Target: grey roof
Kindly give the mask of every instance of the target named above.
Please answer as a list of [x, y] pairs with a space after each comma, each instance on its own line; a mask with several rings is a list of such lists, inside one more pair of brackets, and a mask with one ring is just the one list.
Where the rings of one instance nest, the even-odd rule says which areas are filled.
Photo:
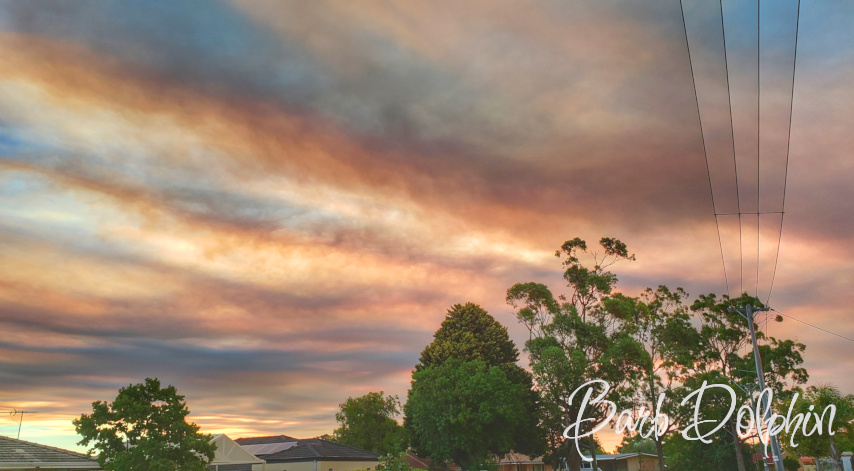
[[234, 441], [241, 445], [250, 445], [269, 444], [289, 442], [297, 442], [298, 439], [285, 435], [277, 435], [275, 436], [249, 437], [235, 439]]
[[320, 460], [333, 461], [377, 461], [379, 456], [371, 452], [343, 445], [318, 438], [313, 439], [299, 440], [296, 445], [286, 450], [267, 455], [259, 456], [268, 462], [283, 462], [306, 461]]
[[62, 468], [95, 469], [101, 468], [94, 459], [84, 454], [22, 440], [0, 436], [0, 469], [12, 469], [18, 467], [29, 468], [38, 467], [50, 469], [52, 464]]

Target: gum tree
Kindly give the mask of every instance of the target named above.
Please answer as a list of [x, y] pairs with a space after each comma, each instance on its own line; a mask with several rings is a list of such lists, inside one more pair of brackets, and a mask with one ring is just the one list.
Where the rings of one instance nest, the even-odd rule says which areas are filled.
[[[604, 380], [610, 384], [611, 390], [607, 398], [620, 406], [630, 405], [637, 384], [652, 367], [651, 357], [624, 327], [627, 321], [619, 303], [607, 303], [606, 299], [613, 299], [617, 276], [607, 269], [617, 262], [635, 260], [634, 255], [630, 255], [625, 244], [614, 238], [603, 238], [599, 241], [600, 249], [588, 253], [586, 242], [578, 237], [565, 242], [555, 254], [562, 262], [568, 292], [555, 297], [546, 285], [531, 282], [515, 284], [507, 292], [507, 302], [516, 309], [516, 317], [530, 332], [525, 347], [530, 356], [530, 364], [543, 404], [543, 427], [547, 430], [549, 447], [548, 459], [555, 465], [565, 456], [572, 471], [580, 470], [582, 458], [575, 446], [562, 438], [563, 430], [578, 418], [580, 400], [568, 401], [569, 396], [579, 387], [590, 380]], [[606, 409], [602, 406], [588, 408], [584, 417], [595, 420], [583, 424], [579, 432], [586, 433], [605, 417]], [[593, 263], [588, 266], [581, 262], [584, 255]], [[591, 434], [589, 449], [595, 449]], [[597, 464], [594, 452], [594, 470]]]

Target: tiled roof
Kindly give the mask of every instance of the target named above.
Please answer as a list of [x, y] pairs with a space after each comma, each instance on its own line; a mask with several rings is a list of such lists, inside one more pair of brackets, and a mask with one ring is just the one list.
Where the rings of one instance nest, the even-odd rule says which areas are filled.
[[414, 469], [430, 469], [431, 465], [431, 460], [428, 458], [421, 458], [414, 454], [409, 451], [406, 455], [406, 459], [409, 465]]
[[47, 468], [49, 464], [63, 464], [62, 468], [69, 467], [88, 469], [99, 469], [98, 463], [92, 458], [84, 454], [21, 440], [0, 436], [0, 464], [17, 463], [38, 464], [43, 468]]
[[242, 438], [238, 438], [234, 440], [236, 442], [241, 445], [249, 445], [270, 444], [288, 442], [297, 442], [298, 439], [285, 435], [277, 435], [275, 436], [251, 437]]
[[512, 452], [507, 453], [504, 457], [497, 460], [497, 464], [501, 465], [510, 464], [543, 464], [542, 457], [532, 457], [528, 455], [523, 454], [514, 452], [510, 451]]
[[269, 462], [311, 461], [318, 459], [333, 461], [378, 461], [378, 455], [370, 452], [332, 442], [317, 438], [305, 440], [299, 440], [296, 445], [286, 450], [263, 456], [258, 456]]

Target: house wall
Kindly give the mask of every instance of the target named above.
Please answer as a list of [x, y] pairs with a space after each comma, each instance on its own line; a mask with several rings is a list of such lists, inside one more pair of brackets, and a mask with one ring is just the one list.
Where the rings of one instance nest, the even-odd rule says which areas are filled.
[[316, 466], [314, 461], [294, 462], [286, 462], [282, 463], [270, 462], [266, 463], [266, 471], [353, 471], [366, 470], [375, 471], [379, 461], [330, 461], [318, 460]]
[[627, 459], [628, 471], [658, 471], [658, 459], [654, 457], [644, 456], [638, 456]]

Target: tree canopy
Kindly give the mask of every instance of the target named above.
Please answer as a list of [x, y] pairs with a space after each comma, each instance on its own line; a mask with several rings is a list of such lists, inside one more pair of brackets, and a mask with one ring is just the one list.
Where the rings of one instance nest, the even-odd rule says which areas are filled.
[[467, 361], [451, 358], [438, 366], [426, 368], [413, 374], [412, 388], [405, 409], [413, 435], [418, 437], [417, 450], [437, 462], [454, 461], [467, 470], [475, 471], [481, 469], [485, 462], [496, 454], [502, 455], [514, 449], [516, 431], [527, 424], [526, 409], [520, 399], [525, 386], [511, 381], [498, 366], [489, 366], [482, 360]]
[[[581, 457], [574, 444], [569, 445], [562, 435], [565, 428], [579, 416], [580, 400], [571, 403], [566, 400], [578, 387], [591, 380], [604, 380], [611, 385], [610, 399], [620, 406], [630, 404], [634, 384], [652, 367], [652, 358], [624, 325], [631, 320], [625, 317], [625, 302], [635, 302], [624, 296], [619, 302], [606, 303], [612, 293], [618, 278], [607, 269], [617, 262], [634, 260], [634, 255], [629, 255], [626, 245], [617, 239], [603, 237], [600, 242], [601, 249], [588, 254], [593, 267], [586, 266], [580, 258], [588, 251], [586, 241], [575, 238], [565, 242], [555, 254], [562, 262], [564, 269], [563, 277], [570, 292], [555, 297], [549, 288], [539, 283], [518, 283], [507, 290], [507, 302], [516, 309], [517, 319], [529, 330], [530, 338], [526, 343], [526, 349], [530, 354], [531, 368], [543, 402], [543, 427], [548, 432], [549, 448], [548, 459], [556, 466], [559, 458], [565, 456], [572, 471], [580, 470]], [[585, 433], [605, 416], [603, 404], [598, 407], [589, 407], [585, 418], [596, 419], [585, 423], [580, 431]]]
[[383, 391], [379, 392], [371, 392], [357, 398], [349, 397], [339, 405], [339, 412], [335, 415], [340, 427], [333, 432], [332, 440], [342, 444], [370, 451], [379, 455], [385, 456], [403, 451], [408, 447], [405, 430], [394, 418], [402, 412], [398, 396], [385, 396]]
[[207, 463], [214, 458], [215, 447], [210, 435], [199, 433], [199, 425], [185, 421], [189, 411], [183, 398], [172, 385], [162, 388], [159, 379], [146, 378], [145, 382], [121, 388], [114, 402], [97, 401], [92, 403], [93, 410], [91, 414], [83, 414], [73, 421], [78, 434], [83, 437], [79, 444], [92, 447], [89, 452], [98, 451], [98, 463], [106, 471], [205, 471]]
[[420, 360], [415, 369], [419, 371], [425, 368], [440, 365], [450, 358], [465, 360], [481, 360], [490, 366], [516, 365], [519, 353], [516, 347], [510, 339], [507, 329], [478, 305], [473, 303], [466, 303], [465, 305], [455, 304], [448, 312], [440, 327], [434, 334], [434, 339], [421, 353]]
[[[669, 433], [688, 421], [690, 410], [680, 405], [681, 398], [700, 387], [704, 381], [736, 387], [738, 405], [748, 403], [755, 392], [756, 377], [747, 321], [731, 309], [745, 304], [758, 305], [758, 300], [746, 295], [735, 298], [702, 295], [689, 306], [685, 302], [689, 294], [660, 285], [656, 290], [648, 289], [637, 297], [625, 295], [616, 290], [617, 276], [609, 270], [614, 264], [636, 260], [620, 240], [608, 237], [600, 239], [598, 249], [588, 249], [587, 242], [579, 238], [567, 240], [554, 254], [561, 259], [566, 292], [555, 296], [548, 286], [535, 282], [517, 283], [507, 290], [507, 301], [516, 311], [516, 318], [530, 331], [526, 346], [536, 387], [541, 396], [542, 426], [546, 431], [549, 443], [548, 459], [555, 465], [565, 456], [572, 471], [580, 469], [580, 456], [571, 440], [564, 440], [563, 431], [579, 417], [581, 401], [570, 402], [566, 399], [582, 385], [592, 380], [605, 380], [611, 388], [607, 398], [620, 409], [653, 410], [658, 394], [664, 394], [663, 412], [671, 418], [670, 427], [652, 441], [660, 463], [669, 455], [669, 469], [746, 469], [745, 458], [749, 453], [737, 432], [734, 416], [716, 433], [712, 444], [685, 440], [680, 434]], [[757, 331], [758, 346], [767, 384], [778, 398], [786, 398], [809, 377], [802, 367], [804, 345], [790, 340], [769, 338]], [[708, 425], [720, 423], [731, 405], [731, 397], [719, 389], [705, 395], [700, 419], [709, 420]], [[577, 430], [583, 436], [605, 417], [606, 405], [586, 408], [584, 419], [592, 419]]]
[[[538, 426], [539, 420], [538, 395], [534, 390], [531, 375], [517, 364], [519, 353], [504, 327], [483, 309], [474, 303], [452, 305], [430, 344], [423, 351], [413, 374], [412, 386], [405, 408], [405, 423], [409, 431], [413, 448], [438, 462], [453, 460], [464, 466], [478, 466], [494, 455], [502, 455], [510, 451], [534, 455], [543, 453], [542, 435]], [[458, 414], [469, 414], [465, 422], [455, 422]], [[435, 387], [436, 380], [446, 385], [446, 390]], [[481, 430], [489, 430], [490, 437], [480, 437]], [[468, 413], [481, 407], [482, 413]], [[439, 426], [443, 427], [444, 433], [437, 432]], [[481, 399], [493, 402], [478, 403]], [[452, 423], [456, 424], [450, 429], [446, 428]]]
[[[835, 433], [831, 435], [827, 431], [830, 421], [830, 414], [829, 410], [822, 423], [823, 429], [822, 433], [814, 433], [808, 436], [802, 433], [796, 434], [795, 441], [796, 447], [791, 446], [789, 433], [785, 433], [786, 437], [780, 440], [790, 453], [818, 457], [828, 456], [835, 465], [842, 469], [841, 452], [851, 450], [854, 444], [854, 395], [843, 395], [836, 386], [830, 384], [822, 384], [814, 386], [807, 387], [805, 391], [797, 390], [804, 400], [798, 400], [794, 406], [794, 413], [824, 415], [825, 408], [833, 405], [833, 429]], [[815, 418], [810, 425], [810, 429], [820, 421]], [[823, 467], [817, 458], [817, 466], [820, 471]]]

